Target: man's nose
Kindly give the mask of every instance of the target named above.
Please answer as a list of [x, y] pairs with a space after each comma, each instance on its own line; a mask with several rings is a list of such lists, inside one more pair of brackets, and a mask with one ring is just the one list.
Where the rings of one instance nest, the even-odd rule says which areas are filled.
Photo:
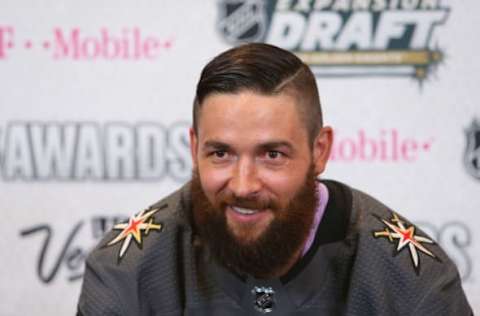
[[237, 163], [234, 170], [231, 178], [229, 182], [229, 188], [237, 197], [241, 197], [246, 198], [254, 196], [260, 191], [261, 187], [261, 182], [258, 176], [258, 172], [256, 167], [255, 162], [250, 159], [246, 158], [241, 158]]

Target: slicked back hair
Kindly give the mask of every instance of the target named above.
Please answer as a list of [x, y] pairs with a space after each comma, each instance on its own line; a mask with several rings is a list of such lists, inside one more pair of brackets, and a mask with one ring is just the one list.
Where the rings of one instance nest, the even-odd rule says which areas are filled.
[[268, 44], [258, 43], [250, 43], [233, 48], [218, 55], [205, 66], [202, 72], [197, 86], [193, 109], [193, 125], [194, 131], [198, 136], [198, 123], [201, 107], [206, 97], [212, 94], [233, 93], [239, 93], [245, 91], [250, 91], [264, 95], [277, 95], [283, 93], [288, 93], [296, 99], [297, 108], [306, 128], [311, 145], [323, 124], [320, 101], [315, 78], [309, 67], [293, 54], [287, 51]]

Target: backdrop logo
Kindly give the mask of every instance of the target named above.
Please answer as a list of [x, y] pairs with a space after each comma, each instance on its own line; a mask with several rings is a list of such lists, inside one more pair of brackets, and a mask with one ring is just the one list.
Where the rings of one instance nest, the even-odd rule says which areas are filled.
[[263, 0], [248, 0], [244, 1], [232, 0], [224, 0], [219, 7], [220, 12], [219, 19], [217, 23], [217, 27], [224, 36], [226, 41], [233, 44], [243, 41], [257, 41], [263, 39], [267, 24], [267, 16]]
[[379, 163], [395, 162], [398, 163], [412, 163], [422, 158], [424, 155], [429, 154], [434, 143], [434, 137], [416, 137], [407, 136], [401, 131], [395, 128], [389, 129], [382, 129], [376, 132], [360, 129], [353, 134], [347, 135], [335, 129], [335, 137], [330, 156], [330, 161], [335, 162], [356, 162]]
[[465, 130], [466, 138], [466, 148], [464, 154], [464, 165], [468, 173], [475, 178], [480, 179], [480, 124], [477, 119], [474, 119], [469, 127]]
[[155, 60], [162, 56], [164, 52], [169, 51], [173, 44], [173, 38], [162, 38], [154, 34], [147, 34], [138, 27], [126, 27], [119, 30], [115, 30], [104, 27], [92, 32], [88, 32], [78, 27], [72, 28], [53, 27], [53, 31], [44, 38], [33, 38], [25, 34], [19, 34], [18, 30], [12, 25], [4, 26], [0, 25], [0, 60], [8, 58], [11, 55], [20, 51], [37, 52], [43, 52], [55, 60], [93, 61], [94, 60], [121, 60], [126, 61]]
[[189, 152], [188, 122], [178, 122], [166, 127], [158, 123], [145, 122], [133, 124], [125, 122], [109, 122], [102, 125], [97, 123], [86, 122], [12, 122], [4, 128], [0, 127], [0, 180], [11, 181], [17, 180], [30, 181], [42, 181], [53, 180], [76, 181], [158, 181], [167, 176], [180, 182], [188, 180], [191, 174], [191, 160]]
[[[84, 272], [84, 264], [87, 256], [90, 251], [109, 230], [116, 224], [125, 220], [126, 217], [113, 217], [97, 216], [87, 220], [81, 220], [74, 224], [70, 230], [65, 235], [62, 242], [55, 233], [55, 228], [50, 224], [42, 224], [26, 228], [20, 231], [20, 235], [25, 238], [32, 238], [35, 236], [39, 236], [43, 237], [43, 241], [40, 245], [37, 258], [36, 267], [37, 276], [42, 283], [49, 283], [55, 280], [56, 276], [64, 269], [67, 276], [68, 281], [80, 280]], [[57, 250], [52, 250], [54, 244], [60, 245]]]
[[377, 75], [400, 76], [413, 76], [419, 79], [425, 78], [431, 69], [443, 59], [443, 52], [432, 44], [432, 36], [437, 26], [445, 23], [449, 13], [449, 8], [442, 6], [439, 0], [281, 0], [274, 1], [255, 0], [221, 0], [218, 28], [225, 40], [232, 44], [250, 41], [263, 41], [292, 51], [313, 68], [317, 76], [366, 76]]

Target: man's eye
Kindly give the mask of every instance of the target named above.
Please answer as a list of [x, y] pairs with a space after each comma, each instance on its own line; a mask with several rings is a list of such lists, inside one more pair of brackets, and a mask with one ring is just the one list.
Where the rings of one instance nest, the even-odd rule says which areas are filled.
[[276, 151], [268, 151], [267, 153], [267, 157], [271, 159], [275, 159], [280, 158], [282, 154], [280, 152]]
[[224, 151], [216, 151], [211, 154], [216, 158], [225, 158], [227, 155], [228, 154]]

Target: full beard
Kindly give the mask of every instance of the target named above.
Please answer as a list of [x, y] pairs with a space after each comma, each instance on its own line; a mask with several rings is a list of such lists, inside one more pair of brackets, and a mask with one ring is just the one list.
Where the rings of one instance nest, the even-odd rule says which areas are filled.
[[[314, 168], [310, 166], [303, 185], [285, 207], [281, 208], [275, 200], [257, 197], [247, 199], [238, 197], [227, 191], [219, 193], [215, 205], [210, 202], [204, 192], [201, 185], [198, 170], [193, 171], [191, 188], [193, 211], [193, 217], [196, 230], [203, 244], [206, 244], [211, 254], [216, 261], [233, 272], [242, 275], [248, 274], [258, 278], [266, 278], [274, 276], [281, 271], [295, 260], [294, 256], [299, 253], [308, 235], [311, 228], [318, 200], [316, 188]], [[244, 236], [235, 235], [228, 226], [225, 213], [227, 205], [234, 205], [251, 209], [263, 210], [267, 209], [275, 214], [273, 219], [259, 236], [253, 240], [248, 238], [248, 227], [242, 227], [245, 232]]]

